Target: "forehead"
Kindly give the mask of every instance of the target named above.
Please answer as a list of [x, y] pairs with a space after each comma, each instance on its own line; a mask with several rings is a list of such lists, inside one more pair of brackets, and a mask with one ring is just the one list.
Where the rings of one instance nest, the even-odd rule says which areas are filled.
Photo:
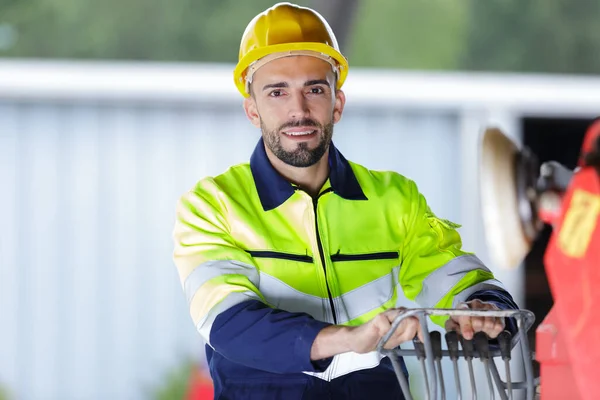
[[292, 81], [296, 80], [303, 81], [315, 79], [326, 79], [333, 83], [335, 75], [331, 65], [327, 62], [316, 57], [300, 55], [298, 56], [290, 56], [276, 59], [267, 63], [258, 69], [254, 74], [253, 81], [265, 82], [272, 81]]

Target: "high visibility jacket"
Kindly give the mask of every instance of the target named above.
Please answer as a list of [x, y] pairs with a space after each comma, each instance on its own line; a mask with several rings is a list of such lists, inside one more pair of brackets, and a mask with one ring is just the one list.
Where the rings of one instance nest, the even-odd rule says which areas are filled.
[[[360, 355], [352, 352], [317, 361], [310, 361], [311, 346], [319, 331], [330, 324], [359, 325], [408, 299], [423, 307], [451, 307], [475, 297], [498, 304], [502, 308], [517, 308], [502, 285], [474, 254], [463, 251], [457, 225], [437, 217], [430, 209], [414, 182], [397, 173], [374, 171], [346, 160], [332, 143], [329, 153], [330, 177], [315, 198], [281, 177], [270, 164], [261, 139], [249, 162], [232, 167], [219, 176], [202, 179], [178, 204], [174, 236], [175, 246], [174, 257], [195, 326], [207, 343], [206, 349], [217, 398], [224, 393], [233, 393], [234, 398], [251, 398], [249, 392], [260, 398], [278, 398], [276, 393], [285, 393], [285, 399], [301, 398], [301, 393], [353, 375], [365, 377], [373, 371], [394, 381], [397, 397], [400, 390], [387, 359], [383, 361], [377, 352]], [[362, 384], [363, 390], [372, 395], [383, 387], [380, 381], [371, 379], [373, 387]], [[444, 318], [433, 320], [443, 326]]]

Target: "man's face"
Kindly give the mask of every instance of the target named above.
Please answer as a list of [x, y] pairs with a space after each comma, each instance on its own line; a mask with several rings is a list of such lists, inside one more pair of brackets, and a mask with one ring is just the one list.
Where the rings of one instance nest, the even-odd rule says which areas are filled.
[[279, 159], [289, 165], [297, 167], [308, 167], [319, 161], [327, 151], [333, 134], [333, 125], [340, 120], [345, 100], [343, 92], [335, 90], [335, 75], [329, 63], [311, 56], [290, 56], [271, 61], [261, 67], [254, 73], [252, 85], [252, 96], [245, 101], [244, 106], [247, 115], [254, 125], [261, 128], [264, 141], [268, 149]]

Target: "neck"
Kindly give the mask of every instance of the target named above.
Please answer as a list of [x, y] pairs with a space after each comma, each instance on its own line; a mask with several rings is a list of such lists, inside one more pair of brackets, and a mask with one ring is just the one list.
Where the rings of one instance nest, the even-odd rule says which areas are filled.
[[298, 186], [315, 198], [326, 181], [329, 174], [328, 156], [329, 150], [327, 150], [321, 159], [316, 163], [309, 167], [296, 167], [286, 164], [278, 158], [267, 148], [266, 149], [269, 160], [277, 172], [290, 182]]

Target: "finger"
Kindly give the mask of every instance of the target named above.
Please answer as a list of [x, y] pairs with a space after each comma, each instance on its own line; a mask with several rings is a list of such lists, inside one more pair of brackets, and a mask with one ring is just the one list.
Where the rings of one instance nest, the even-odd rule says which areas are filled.
[[387, 334], [389, 330], [391, 327], [391, 322], [388, 315], [385, 315], [388, 313], [384, 313], [377, 315], [373, 320], [373, 325], [376, 330], [379, 337], [382, 337]]
[[419, 324], [417, 319], [413, 317], [410, 317], [403, 320], [398, 326], [396, 331], [388, 343], [389, 343], [390, 348], [394, 348], [403, 343], [409, 341], [413, 339], [417, 333]]
[[472, 326], [470, 318], [466, 317], [461, 319], [459, 323], [460, 327], [460, 333], [465, 339], [470, 340], [473, 338], [474, 332], [473, 326]]
[[[485, 321], [486, 321], [485, 317], [474, 316], [470, 318], [471, 325], [474, 331], [475, 332], [479, 332], [485, 330]], [[477, 299], [468, 302], [468, 307], [472, 310], [484, 310], [488, 308], [486, 304]]]
[[[379, 334], [381, 338], [389, 332], [392, 327], [392, 323], [395, 318], [397, 313], [394, 310], [390, 310], [380, 315], [381, 319], [378, 323]], [[395, 328], [397, 329], [393, 332], [384, 346], [385, 349], [392, 349], [398, 346], [397, 339], [398, 332], [402, 330], [402, 322]]]
[[447, 332], [454, 331], [458, 333], [460, 333], [460, 326], [457, 321], [453, 320], [452, 318], [448, 318], [445, 323], [445, 328]]
[[[374, 341], [374, 348], [376, 348], [377, 344], [384, 338], [391, 328], [391, 324], [388, 319], [387, 316], [382, 313], [373, 318], [370, 325], [371, 325], [372, 332], [370, 336]], [[393, 337], [390, 337], [385, 343], [383, 347], [386, 349], [390, 349], [394, 347], [393, 344]]]
[[457, 322], [459, 326], [459, 330], [460, 334], [468, 340], [472, 340], [474, 333], [474, 329], [472, 325], [472, 322], [471, 317], [467, 316], [463, 316], [459, 317]]
[[491, 338], [493, 339], [497, 337], [504, 329], [505, 327], [505, 323], [504, 318], [503, 318], [497, 317], [499, 318], [494, 318], [493, 324], [491, 328], [485, 330], [486, 334]]
[[385, 311], [383, 314], [387, 319], [391, 324], [400, 314], [403, 310], [399, 309], [392, 309]]
[[474, 332], [479, 332], [484, 330], [484, 325], [485, 317], [484, 317], [475, 316], [470, 318], [472, 327]]
[[489, 334], [493, 332], [497, 322], [497, 318], [495, 317], [485, 317], [483, 325], [483, 331]]
[[[469, 316], [461, 316], [455, 319], [460, 327], [459, 333], [466, 339], [471, 340], [475, 332], [473, 324], [474, 323], [481, 326], [481, 330], [483, 323], [477, 321], [477, 318], [473, 318]], [[483, 303], [476, 299], [468, 302], [459, 303], [457, 307], [459, 309], [474, 309], [481, 308]]]
[[418, 322], [414, 317], [410, 317], [403, 320], [395, 338], [398, 343], [399, 344], [413, 339], [417, 332]]

